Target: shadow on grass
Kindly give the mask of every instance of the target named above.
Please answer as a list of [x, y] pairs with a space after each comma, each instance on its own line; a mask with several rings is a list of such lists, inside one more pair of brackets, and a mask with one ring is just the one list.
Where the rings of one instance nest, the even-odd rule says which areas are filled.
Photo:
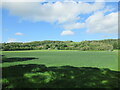
[[29, 64], [27, 65], [19, 65], [8, 67], [3, 68], [3, 82], [2, 80], [3, 85], [3, 89], [6, 88], [118, 88], [118, 82], [120, 82], [120, 78], [119, 79], [118, 75], [120, 76], [120, 72], [114, 71], [112, 71], [108, 69], [103, 69], [87, 67], [76, 67], [70, 66], [52, 67], [47, 67], [44, 65]]
[[31, 57], [18, 57], [6, 58], [5, 55], [1, 55], [0, 58], [1, 56], [2, 60], [0, 60], [0, 63], [8, 62], [12, 62], [25, 61], [36, 59], [37, 59], [39, 58]]

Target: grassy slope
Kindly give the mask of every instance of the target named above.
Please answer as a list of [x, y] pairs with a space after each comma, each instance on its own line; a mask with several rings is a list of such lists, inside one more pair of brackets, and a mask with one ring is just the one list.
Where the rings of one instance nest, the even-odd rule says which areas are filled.
[[4, 51], [3, 54], [7, 56], [5, 57], [21, 57], [19, 58], [24, 57], [28, 57], [26, 58], [30, 57], [39, 58], [37, 59], [23, 61], [13, 62], [7, 62], [3, 63], [2, 67], [7, 67], [16, 65], [25, 64], [45, 64], [47, 66], [58, 66], [69, 65], [77, 67], [95, 67], [104, 68], [108, 68], [112, 70], [118, 70], [118, 52], [116, 51], [111, 52], [105, 51], [75, 51], [77, 50], [71, 51], [67, 51], [63, 50], [59, 51], [55, 50], [51, 51], [42, 50], [44, 51], [38, 50], [31, 50], [27, 51]]

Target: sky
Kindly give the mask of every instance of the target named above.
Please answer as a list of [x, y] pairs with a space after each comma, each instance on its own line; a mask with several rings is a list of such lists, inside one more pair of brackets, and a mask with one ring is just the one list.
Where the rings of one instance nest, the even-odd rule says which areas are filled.
[[2, 7], [0, 7], [0, 10], [2, 10], [2, 42], [27, 42], [34, 41], [53, 40], [66, 41], [71, 40], [77, 42], [87, 40], [95, 40], [110, 39], [114, 39], [118, 38], [118, 2], [100, 2], [96, 1], [90, 2], [85, 2], [73, 0], [57, 0], [54, 2], [49, 2], [46, 0], [38, 0], [35, 2], [15, 2], [14, 0], [10, 0], [13, 2], [4, 2], [2, 3]]

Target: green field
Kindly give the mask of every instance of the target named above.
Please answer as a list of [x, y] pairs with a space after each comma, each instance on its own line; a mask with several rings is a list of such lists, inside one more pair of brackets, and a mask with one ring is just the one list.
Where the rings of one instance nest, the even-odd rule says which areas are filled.
[[27, 60], [23, 60], [22, 62], [22, 59], [18, 61], [9, 62], [8, 60], [8, 62], [4, 62], [2, 65], [2, 67], [7, 67], [16, 65], [25, 64], [45, 64], [47, 66], [61, 66], [68, 65], [78, 67], [94, 67], [105, 68], [109, 68], [109, 69], [117, 71], [118, 69], [118, 52], [116, 51], [111, 51], [113, 52], [109, 51], [67, 51], [63, 50], [59, 51], [54, 50], [52, 51], [42, 50], [44, 51], [40, 50], [30, 50], [26, 51], [3, 51], [3, 55], [4, 55], [8, 58], [35, 58], [30, 60], [29, 59]]
[[59, 50], [60, 51], [55, 50], [51, 51], [41, 50], [29, 50], [27, 51], [3, 51], [2, 56], [3, 57], [2, 62], [2, 85], [3, 89], [10, 88], [118, 88], [119, 84], [118, 81], [120, 81], [119, 77], [120, 73], [118, 70], [118, 52], [116, 51], [74, 51], [76, 50], [71, 51]]

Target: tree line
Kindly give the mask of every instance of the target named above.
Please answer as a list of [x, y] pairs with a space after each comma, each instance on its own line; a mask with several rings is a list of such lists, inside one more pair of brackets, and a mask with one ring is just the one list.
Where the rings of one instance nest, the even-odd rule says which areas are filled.
[[0, 50], [7, 51], [22, 50], [80, 50], [84, 51], [93, 50], [100, 50], [98, 51], [108, 50], [112, 51], [114, 49], [120, 49], [120, 46], [118, 42], [120, 41], [120, 39], [107, 39], [105, 40], [100, 40], [84, 41], [79, 42], [67, 41], [51, 41], [49, 40], [41, 41], [25, 42], [27, 43], [20, 42], [4, 43], [0, 43], [1, 47], [0, 46]]

